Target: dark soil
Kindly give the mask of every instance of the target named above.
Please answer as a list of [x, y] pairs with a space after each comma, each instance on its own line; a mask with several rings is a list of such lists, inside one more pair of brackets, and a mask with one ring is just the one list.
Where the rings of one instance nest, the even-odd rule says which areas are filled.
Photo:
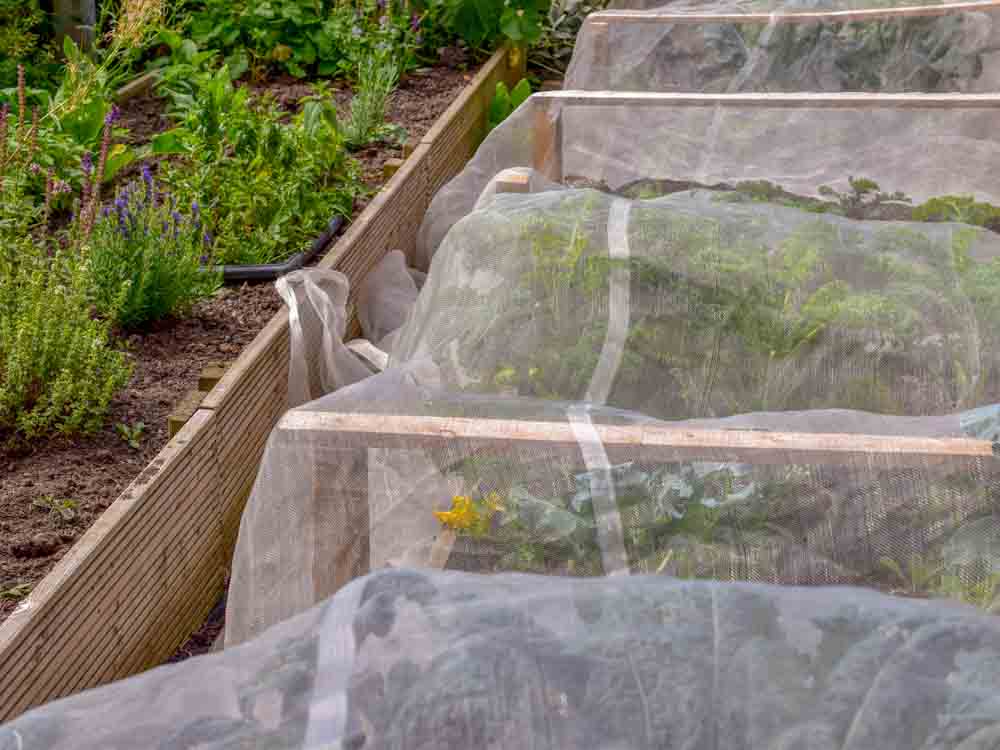
[[[166, 418], [185, 393], [196, 388], [198, 375], [207, 364], [232, 362], [282, 305], [271, 283], [221, 289], [215, 296], [198, 304], [187, 319], [164, 321], [150, 331], [122, 338], [122, 344], [131, 354], [134, 370], [130, 383], [113, 401], [105, 427], [94, 435], [74, 438], [58, 437], [24, 446], [0, 445], [0, 622], [11, 613], [30, 588], [41, 579], [167, 442]], [[407, 129], [411, 139], [419, 140], [473, 75], [443, 66], [405, 77], [390, 103], [389, 120]], [[125, 103], [122, 124], [131, 129], [131, 142], [143, 143], [170, 124], [163, 114], [163, 102], [150, 94]], [[399, 147], [368, 148], [356, 155], [372, 190], [382, 183], [382, 166], [387, 158], [402, 156]], [[262, 85], [291, 109], [298, 97], [309, 92], [308, 85], [294, 79], [277, 79]], [[179, 654], [193, 655], [209, 648], [222, 623], [210, 621]], [[131, 448], [115, 428], [119, 425], [133, 426], [144, 424], [138, 448]], [[336, 94], [339, 103], [349, 101], [349, 90], [343, 87]]]

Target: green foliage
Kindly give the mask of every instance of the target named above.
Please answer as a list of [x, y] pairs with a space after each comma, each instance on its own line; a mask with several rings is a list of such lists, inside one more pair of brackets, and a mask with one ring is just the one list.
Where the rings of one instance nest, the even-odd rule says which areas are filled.
[[29, 596], [33, 585], [25, 583], [12, 586], [8, 588], [0, 588], [0, 600], [19, 601]]
[[975, 201], [974, 196], [955, 196], [948, 195], [933, 198], [913, 209], [913, 220], [922, 221], [955, 221], [977, 226], [993, 228], [1000, 225], [1000, 208], [988, 203]]
[[[174, 116], [182, 116], [187, 109], [193, 105], [195, 96], [200, 86], [204, 86], [214, 75], [218, 53], [213, 50], [200, 50], [195, 42], [172, 30], [161, 30], [158, 37], [170, 50], [169, 56], [157, 58], [150, 65], [151, 69], [158, 71], [159, 79], [157, 86], [157, 92], [170, 99], [171, 104], [168, 113]], [[245, 73], [249, 65], [245, 52], [239, 51], [226, 61], [226, 67], [231, 80], [235, 80]]]
[[508, 90], [506, 84], [501, 81], [497, 83], [495, 94], [490, 104], [488, 124], [489, 132], [502, 122], [520, 106], [532, 93], [529, 81], [525, 78], [520, 80], [512, 90]]
[[354, 95], [351, 102], [349, 115], [341, 124], [345, 144], [351, 148], [361, 148], [373, 142], [392, 136], [398, 141], [405, 140], [405, 131], [398, 127], [385, 123], [388, 101], [399, 80], [399, 65], [391, 55], [376, 55], [372, 54], [365, 57], [359, 64]]
[[299, 78], [311, 74], [323, 76], [353, 75], [361, 59], [376, 52], [392, 50], [399, 56], [405, 69], [415, 64], [417, 29], [406, 10], [405, 4], [396, 0], [390, 3], [363, 0], [356, 5], [324, 0], [282, 0], [278, 2], [252, 2], [248, 0], [206, 0], [193, 16], [190, 31], [193, 41], [202, 47], [216, 49], [229, 56], [229, 64], [244, 50], [249, 54], [252, 68], [279, 68]]
[[69, 250], [56, 250], [51, 258], [28, 237], [23, 235], [19, 242], [7, 237], [0, 253], [0, 430], [11, 431], [30, 438], [53, 430], [68, 433], [92, 431], [101, 425], [112, 397], [128, 381], [130, 370], [123, 355], [112, 347], [109, 321], [95, 319], [90, 313], [91, 275], [87, 261]]
[[564, 0], [555, 0], [543, 16], [541, 34], [531, 52], [530, 63], [559, 76], [564, 75], [571, 60], [577, 36], [586, 18], [590, 13], [603, 10], [608, 6], [610, 0], [595, 0], [573, 4]]
[[541, 37], [543, 4], [535, 0], [442, 0], [442, 18], [446, 28], [475, 49], [495, 45], [506, 39], [519, 46], [529, 46]]
[[141, 441], [145, 431], [145, 424], [142, 422], [137, 422], [131, 425], [124, 423], [119, 423], [115, 425], [115, 430], [126, 444], [134, 450], [139, 450], [141, 446]]
[[203, 207], [205, 227], [213, 236], [212, 257], [222, 263], [270, 263], [304, 249], [335, 214], [348, 214], [359, 187], [355, 167], [346, 154], [334, 103], [322, 88], [302, 101], [300, 111], [290, 120], [268, 100], [251, 104], [246, 88], [235, 89], [226, 66], [200, 80], [197, 91], [188, 99], [182, 99], [186, 108], [178, 127], [153, 138], [154, 153], [183, 155], [183, 161], [170, 163], [160, 176], [185, 205], [197, 201]]
[[59, 523], [71, 523], [76, 520], [78, 504], [75, 500], [69, 499], [58, 499], [51, 495], [46, 495], [42, 497], [35, 499], [31, 505], [47, 512], [56, 519]]
[[42, 9], [39, 0], [0, 0], [0, 88], [14, 87], [17, 80], [17, 64], [24, 64], [28, 75], [34, 80], [45, 83], [47, 87], [52, 84], [58, 72], [58, 61], [50, 38], [52, 31], [48, 16]]
[[217, 288], [219, 281], [214, 274], [203, 272], [201, 260], [206, 253], [210, 238], [203, 231], [199, 204], [193, 203], [187, 215], [182, 214], [171, 196], [158, 194], [152, 175], [145, 170], [143, 184], [131, 182], [118, 192], [113, 207], [104, 208], [84, 246], [88, 253], [96, 306], [101, 313], [124, 328], [136, 328], [168, 316], [185, 313], [195, 301], [211, 293]]

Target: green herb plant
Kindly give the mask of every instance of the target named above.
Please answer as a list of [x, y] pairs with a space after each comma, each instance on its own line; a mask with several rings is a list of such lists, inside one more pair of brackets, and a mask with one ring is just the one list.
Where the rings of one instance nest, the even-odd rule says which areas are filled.
[[0, 600], [19, 601], [28, 597], [32, 589], [31, 584], [24, 583], [5, 588], [0, 588]]
[[145, 432], [145, 424], [142, 422], [137, 422], [131, 425], [124, 423], [119, 423], [115, 425], [115, 430], [126, 444], [133, 450], [139, 450], [141, 447], [141, 441]]
[[354, 96], [351, 101], [349, 115], [340, 123], [345, 144], [352, 149], [362, 148], [373, 142], [390, 138], [399, 142], [405, 140], [405, 129], [385, 122], [388, 101], [398, 82], [400, 70], [397, 61], [390, 55], [369, 54], [359, 64]]
[[419, 34], [419, 17], [410, 14], [406, 5], [398, 0], [365, 0], [349, 4], [327, 0], [288, 0], [264, 2], [205, 0], [193, 14], [190, 27], [191, 40], [202, 47], [215, 49], [227, 56], [226, 61], [234, 70], [240, 55], [248, 54], [251, 68], [262, 74], [268, 68], [283, 70], [297, 77], [311, 75], [352, 77], [363, 57], [378, 51], [393, 50], [399, 56], [404, 70], [415, 65]]
[[508, 89], [504, 82], [497, 82], [495, 93], [490, 105], [488, 119], [488, 132], [493, 130], [520, 106], [532, 93], [528, 79], [522, 78], [512, 89]]
[[197, 202], [202, 208], [204, 228], [212, 236], [210, 255], [215, 262], [231, 264], [275, 262], [304, 249], [336, 214], [347, 215], [360, 188], [356, 167], [348, 157], [333, 101], [321, 86], [302, 102], [298, 113], [290, 119], [269, 100], [250, 101], [248, 89], [234, 87], [228, 69], [224, 65], [209, 76], [202, 77], [177, 127], [155, 137], [152, 144], [154, 153], [181, 155], [183, 160], [169, 164], [159, 175], [183, 206]]
[[71, 523], [76, 520], [78, 504], [75, 500], [69, 499], [58, 499], [52, 495], [46, 495], [36, 499], [31, 504], [35, 507], [45, 511], [55, 518], [59, 523]]
[[219, 284], [219, 276], [202, 268], [202, 258], [207, 255], [212, 239], [203, 228], [200, 207], [196, 201], [182, 211], [175, 198], [159, 191], [149, 168], [144, 167], [142, 181], [130, 182], [120, 189], [112, 205], [103, 208], [83, 246], [89, 258], [96, 307], [102, 314], [123, 328], [134, 329], [171, 315], [181, 315], [188, 311], [193, 303], [215, 291]]

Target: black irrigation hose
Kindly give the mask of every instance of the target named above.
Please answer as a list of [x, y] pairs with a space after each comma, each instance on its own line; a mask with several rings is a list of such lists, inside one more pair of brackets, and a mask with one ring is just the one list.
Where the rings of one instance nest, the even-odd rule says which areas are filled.
[[256, 282], [273, 280], [301, 268], [313, 260], [326, 246], [344, 224], [344, 217], [338, 215], [331, 219], [325, 231], [316, 238], [308, 251], [296, 253], [284, 262], [280, 263], [249, 265], [227, 265], [201, 268], [206, 272], [210, 270], [217, 273], [221, 271], [224, 283]]

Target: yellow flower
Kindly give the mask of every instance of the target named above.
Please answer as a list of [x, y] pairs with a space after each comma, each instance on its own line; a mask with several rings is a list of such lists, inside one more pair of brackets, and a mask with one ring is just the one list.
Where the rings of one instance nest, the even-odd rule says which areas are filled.
[[434, 514], [444, 527], [454, 530], [470, 530], [477, 526], [481, 519], [477, 510], [468, 496], [455, 496], [452, 501], [452, 506], [450, 511], [435, 511]]

